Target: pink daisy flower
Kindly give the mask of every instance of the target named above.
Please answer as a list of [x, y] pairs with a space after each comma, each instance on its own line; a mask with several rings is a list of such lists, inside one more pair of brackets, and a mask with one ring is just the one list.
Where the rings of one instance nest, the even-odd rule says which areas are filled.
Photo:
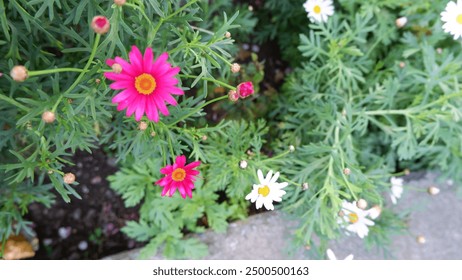
[[178, 189], [183, 199], [185, 199], [187, 194], [192, 199], [192, 189], [194, 189], [194, 181], [196, 180], [195, 176], [197, 176], [200, 172], [193, 169], [200, 165], [200, 161], [195, 161], [187, 165], [186, 165], [186, 158], [183, 154], [182, 156], [177, 156], [173, 165], [168, 165], [160, 170], [161, 173], [167, 175], [155, 183], [155, 184], [159, 185], [164, 188], [161, 195], [164, 196], [167, 194], [171, 197], [175, 193], [176, 189]]
[[112, 99], [112, 103], [118, 103], [117, 110], [120, 111], [126, 109], [126, 117], [131, 116], [134, 112], [136, 121], [140, 121], [145, 113], [149, 120], [159, 122], [159, 111], [165, 116], [170, 115], [165, 102], [173, 106], [177, 106], [177, 102], [172, 95], [184, 95], [183, 89], [176, 87], [179, 81], [173, 77], [180, 72], [180, 67], [172, 67], [167, 61], [168, 57], [168, 53], [162, 53], [157, 59], [153, 61], [153, 53], [151, 48], [147, 48], [143, 56], [137, 46], [133, 46], [129, 54], [130, 63], [117, 56], [114, 60], [109, 59], [105, 62], [111, 67], [115, 64], [121, 67], [120, 73], [112, 72], [108, 72], [104, 73], [105, 77], [114, 81], [110, 86], [113, 90], [123, 90]]

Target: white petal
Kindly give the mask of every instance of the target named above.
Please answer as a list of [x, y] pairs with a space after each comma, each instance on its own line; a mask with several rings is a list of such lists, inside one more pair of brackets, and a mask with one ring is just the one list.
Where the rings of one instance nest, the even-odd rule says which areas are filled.
[[271, 200], [266, 200], [265, 202], [264, 200], [264, 205], [267, 210], [274, 210], [274, 206]]
[[335, 255], [331, 249], [327, 249], [326, 253], [329, 260], [337, 260], [336, 256]]
[[256, 202], [256, 209], [260, 209], [261, 208], [263, 204], [263, 200], [261, 199], [257, 199]]
[[280, 173], [278, 172], [276, 172], [269, 182], [269, 184], [272, 184], [276, 182], [280, 175]]
[[351, 254], [347, 256], [344, 260], [353, 260], [354, 256], [355, 255]]
[[257, 175], [261, 185], [262, 183], [263, 185], [264, 179], [263, 174], [261, 170], [259, 168], [257, 171]]

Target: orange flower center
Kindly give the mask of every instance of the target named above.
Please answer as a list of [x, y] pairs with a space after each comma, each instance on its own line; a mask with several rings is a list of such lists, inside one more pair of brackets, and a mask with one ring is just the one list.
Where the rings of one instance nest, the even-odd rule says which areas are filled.
[[351, 223], [353, 224], [357, 222], [358, 222], [359, 218], [357, 214], [355, 213], [349, 213], [348, 216]]
[[172, 180], [179, 182], [184, 180], [186, 176], [186, 172], [185, 170], [181, 168], [178, 168], [173, 171], [171, 177], [172, 175]]
[[263, 195], [261, 196], [265, 197], [269, 194], [270, 190], [268, 186], [265, 185], [265, 186], [259, 188], [258, 190], [258, 194]]
[[152, 75], [145, 73], [142, 74], [136, 77], [135, 82], [135, 87], [138, 92], [138, 93], [142, 94], [147, 95], [151, 94], [155, 89], [157, 85], [156, 81]]
[[315, 5], [313, 9], [314, 13], [319, 14], [321, 13], [321, 7], [319, 5]]

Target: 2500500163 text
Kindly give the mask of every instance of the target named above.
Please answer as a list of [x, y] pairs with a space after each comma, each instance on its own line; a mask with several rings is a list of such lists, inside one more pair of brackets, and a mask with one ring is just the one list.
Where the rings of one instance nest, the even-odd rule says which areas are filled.
[[307, 267], [297, 267], [299, 268], [293, 267], [246, 267], [246, 275], [252, 276], [253, 275], [308, 275], [309, 273], [309, 268]]

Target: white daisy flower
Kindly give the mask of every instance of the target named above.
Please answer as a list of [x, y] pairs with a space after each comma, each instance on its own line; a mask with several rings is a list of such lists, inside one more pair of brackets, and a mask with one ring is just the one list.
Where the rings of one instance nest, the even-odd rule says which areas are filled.
[[256, 202], [256, 209], [260, 208], [264, 205], [267, 210], [274, 210], [273, 201], [277, 201], [278, 202], [282, 201], [282, 196], [287, 193], [281, 188], [285, 188], [288, 184], [287, 182], [279, 183], [276, 182], [279, 177], [280, 173], [276, 172], [273, 177], [273, 172], [271, 169], [267, 174], [265, 179], [261, 170], [258, 170], [257, 173], [259, 181], [259, 184], [253, 184], [253, 190], [244, 199], [249, 200], [253, 203]]
[[[336, 257], [336, 256], [332, 250], [328, 248], [326, 252], [327, 256], [329, 260], [339, 260]], [[347, 256], [344, 260], [353, 260], [354, 257], [353, 254], [351, 254]]]
[[343, 200], [342, 205], [342, 210], [343, 216], [339, 217], [337, 222], [343, 226], [346, 230], [357, 234], [361, 238], [367, 236], [369, 231], [368, 226], [373, 226], [375, 223], [371, 220], [367, 218], [369, 216], [369, 212], [361, 209], [357, 207], [355, 202], [351, 203]]
[[311, 21], [322, 22], [327, 22], [328, 17], [333, 15], [334, 13], [333, 1], [331, 0], [307, 0], [303, 5]]
[[390, 181], [391, 183], [391, 189], [390, 197], [393, 204], [396, 204], [398, 199], [401, 197], [403, 190], [403, 186], [402, 188], [403, 183], [403, 179], [401, 178], [392, 177]]
[[449, 2], [446, 6], [446, 10], [441, 13], [441, 19], [444, 23], [443, 28], [446, 33], [453, 35], [455, 40], [462, 36], [462, 0], [457, 0], [457, 4], [453, 1]]

